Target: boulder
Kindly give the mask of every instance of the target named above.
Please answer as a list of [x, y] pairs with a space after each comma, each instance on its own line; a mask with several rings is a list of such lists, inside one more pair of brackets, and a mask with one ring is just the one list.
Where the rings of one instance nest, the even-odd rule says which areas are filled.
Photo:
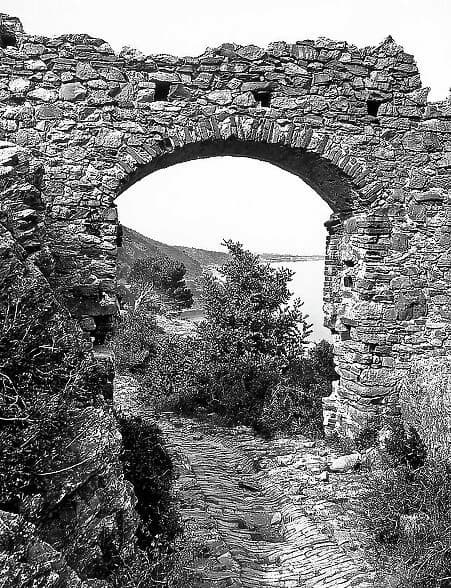
[[330, 465], [329, 468], [331, 472], [339, 473], [343, 473], [348, 472], [354, 470], [360, 466], [361, 462], [361, 455], [358, 453], [354, 453], [342, 456], [341, 456], [334, 459]]

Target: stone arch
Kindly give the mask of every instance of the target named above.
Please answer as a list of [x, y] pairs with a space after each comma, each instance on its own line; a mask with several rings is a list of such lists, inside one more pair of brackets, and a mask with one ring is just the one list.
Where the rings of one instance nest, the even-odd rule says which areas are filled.
[[[353, 343], [353, 330], [358, 324], [355, 314], [355, 306], [360, 303], [360, 312], [364, 305], [355, 286], [355, 282], [347, 283], [351, 276], [356, 274], [361, 257], [355, 255], [356, 243], [350, 243], [351, 239], [358, 240], [359, 228], [363, 221], [369, 229], [372, 222], [368, 220], [368, 207], [378, 207], [377, 199], [384, 195], [382, 184], [375, 186], [374, 176], [364, 161], [352, 155], [341, 145], [335, 143], [331, 138], [304, 126], [292, 125], [288, 128], [274, 130], [273, 122], [267, 135], [254, 136], [242, 130], [241, 121], [235, 119], [236, 124], [231, 130], [227, 123], [221, 128], [216, 121], [204, 120], [199, 125], [190, 125], [189, 132], [182, 128], [160, 139], [152, 147], [153, 153], [148, 153], [124, 146], [112, 171], [116, 180], [111, 202], [136, 182], [158, 170], [195, 159], [226, 155], [239, 157], [244, 156], [267, 162], [299, 177], [314, 189], [332, 208], [333, 214], [327, 223], [325, 284], [324, 295], [325, 324], [337, 335], [335, 344], [338, 373], [346, 373], [346, 368], [349, 364], [348, 349]], [[365, 422], [389, 396], [389, 386], [382, 393], [379, 385], [376, 405], [373, 395], [365, 404], [355, 390], [344, 389], [354, 400], [354, 410], [350, 410], [341, 396], [339, 386], [335, 393], [338, 397], [325, 400], [326, 423], [332, 430], [339, 415], [340, 424], [349, 429]], [[385, 219], [385, 233], [389, 234], [391, 230], [390, 220]], [[365, 243], [359, 242], [361, 250], [365, 249]]]
[[[229, 44], [208, 50], [200, 57], [147, 56], [127, 47], [117, 56], [105, 41], [85, 35], [66, 35], [53, 39], [25, 34], [19, 19], [0, 14], [0, 77], [0, 139], [27, 148], [44, 170], [39, 182], [43, 200], [42, 213], [43, 238], [53, 257], [49, 278], [56, 294], [79, 320], [87, 335], [116, 312], [115, 273], [118, 223], [114, 200], [121, 191], [155, 169], [186, 159], [230, 153], [261, 158], [304, 178], [335, 210], [328, 226], [325, 305], [328, 325], [337, 331], [336, 357], [341, 379], [334, 398], [325, 403], [330, 423], [354, 430], [392, 397], [396, 384], [414, 355], [449, 355], [451, 348], [451, 239], [450, 191], [451, 187], [451, 127], [449, 102], [427, 103], [428, 88], [422, 88], [415, 60], [390, 38], [375, 47], [360, 49], [347, 43], [328, 40], [271, 43], [267, 48]], [[10, 205], [8, 187], [2, 188], [2, 200], [13, 207], [20, 227], [25, 227], [30, 208], [25, 191], [17, 190], [21, 205]]]
[[[141, 178], [159, 169], [190, 160], [227, 155], [252, 158], [270, 163], [301, 178], [325, 200], [336, 213], [347, 213], [366, 205], [364, 189], [373, 182], [365, 162], [353, 156], [352, 152], [326, 133], [319, 132], [305, 125], [278, 125], [276, 121], [264, 118], [259, 120], [251, 117], [235, 117], [221, 121], [211, 117], [187, 126], [179, 127], [151, 144], [148, 151], [133, 149], [126, 145], [118, 153], [115, 175], [122, 179], [117, 191], [121, 193]], [[377, 194], [383, 189], [380, 184], [377, 188]]]

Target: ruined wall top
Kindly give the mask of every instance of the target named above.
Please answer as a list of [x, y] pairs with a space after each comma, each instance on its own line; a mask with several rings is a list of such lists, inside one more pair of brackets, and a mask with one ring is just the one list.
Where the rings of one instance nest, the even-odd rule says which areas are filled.
[[[122, 83], [141, 84], [136, 100], [143, 106], [153, 101], [192, 102], [200, 98], [205, 101], [205, 107], [218, 104], [238, 110], [261, 105], [288, 111], [301, 108], [314, 125], [316, 115], [335, 115], [343, 125], [359, 116], [367, 117], [366, 100], [372, 100], [383, 105], [374, 105], [374, 113], [387, 116], [395, 115], [388, 102], [403, 95], [409, 99], [408, 108], [395, 114], [402, 116], [418, 116], [417, 108], [426, 105], [427, 89], [421, 89], [421, 81], [413, 56], [408, 54], [389, 37], [378, 46], [360, 49], [345, 42], [338, 42], [323, 38], [292, 43], [273, 42], [265, 50], [254, 45], [241, 46], [230, 43], [207, 51], [199, 57], [175, 57], [171, 55], [144, 55], [137, 50], [126, 47], [117, 55], [105, 41], [82, 34], [69, 34], [54, 38], [26, 35], [19, 20], [0, 13], [2, 67], [10, 61], [12, 74], [28, 77], [30, 84], [10, 84], [2, 89], [0, 99], [4, 102], [10, 97], [22, 97], [31, 100], [51, 103], [60, 98], [72, 102], [84, 100], [95, 106], [117, 104], [126, 107], [131, 88], [123, 88]], [[306, 104], [302, 97], [316, 95], [329, 98], [327, 105], [320, 98], [315, 102]], [[362, 102], [360, 111], [357, 105], [350, 109], [343, 101], [347, 96]], [[59, 96], [50, 91], [58, 80], [64, 85]], [[49, 87], [49, 92], [36, 92], [36, 85]], [[22, 69], [17, 67], [17, 61], [22, 64]], [[266, 94], [271, 91], [271, 102]]]

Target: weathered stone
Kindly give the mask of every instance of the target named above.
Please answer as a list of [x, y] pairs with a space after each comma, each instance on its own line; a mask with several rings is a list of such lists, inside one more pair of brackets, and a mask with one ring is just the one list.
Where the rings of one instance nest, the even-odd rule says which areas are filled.
[[331, 472], [339, 473], [343, 473], [348, 472], [353, 470], [360, 465], [361, 461], [361, 454], [357, 453], [347, 455], [338, 457], [333, 460], [330, 465], [329, 468]]
[[25, 78], [13, 78], [9, 83], [9, 90], [14, 93], [22, 94], [29, 90], [31, 86], [31, 81]]
[[26, 68], [32, 71], [43, 71], [47, 70], [47, 67], [45, 63], [41, 60], [30, 60], [32, 61], [27, 61], [25, 64]]
[[121, 146], [123, 138], [123, 133], [119, 131], [109, 131], [105, 129], [102, 129], [96, 138], [96, 144], [104, 146], [110, 148], [117, 148]]
[[246, 93], [239, 94], [233, 101], [235, 105], [244, 107], [248, 107], [255, 106], [257, 103], [255, 98], [252, 92], [244, 92]]
[[57, 106], [49, 106], [40, 106], [36, 108], [36, 120], [57, 120], [63, 118], [63, 111]]
[[28, 97], [33, 99], [42, 101], [47, 102], [52, 102], [56, 101], [57, 97], [57, 92], [46, 88], [38, 88], [28, 93]]
[[19, 156], [20, 150], [14, 145], [10, 146], [4, 147], [0, 149], [0, 166], [8, 166], [17, 165], [19, 162]]
[[99, 77], [98, 73], [89, 63], [85, 62], [77, 62], [76, 69], [75, 73], [76, 77], [82, 80], [89, 80], [94, 79]]
[[207, 93], [206, 97], [209, 101], [222, 106], [229, 105], [232, 101], [232, 94], [230, 90], [215, 90]]
[[149, 81], [159, 82], [172, 83], [177, 83], [181, 81], [179, 75], [175, 73], [166, 72], [160, 71], [155, 72], [151, 72], [149, 75]]
[[155, 91], [154, 88], [147, 88], [138, 91], [136, 97], [138, 103], [143, 104], [154, 102], [155, 95]]
[[412, 189], [417, 189], [421, 190], [422, 189], [426, 186], [427, 182], [427, 177], [423, 174], [417, 170], [412, 170], [412, 171], [409, 183], [409, 187]]
[[169, 94], [169, 99], [190, 100], [192, 95], [190, 89], [185, 86], [181, 84], [176, 84], [170, 89]]
[[236, 53], [241, 57], [248, 60], [252, 61], [262, 59], [265, 55], [265, 51], [262, 49], [254, 45], [250, 45], [239, 48]]
[[267, 91], [271, 89], [271, 84], [268, 82], [256, 82], [253, 81], [249, 82], [244, 82], [241, 87], [242, 92], [264, 91]]
[[275, 108], [285, 109], [292, 110], [298, 108], [298, 103], [296, 98], [282, 96], [278, 97], [274, 97], [271, 101], [271, 106]]
[[62, 84], [59, 93], [60, 99], [63, 100], [73, 102], [79, 100], [83, 100], [87, 94], [87, 90], [81, 83], [77, 82]]

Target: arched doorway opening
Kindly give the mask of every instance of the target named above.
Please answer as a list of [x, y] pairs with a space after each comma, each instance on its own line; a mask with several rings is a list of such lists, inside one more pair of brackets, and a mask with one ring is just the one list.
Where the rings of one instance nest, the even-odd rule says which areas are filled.
[[[311, 341], [332, 340], [331, 330], [324, 327], [323, 302], [325, 245], [327, 232], [323, 224], [330, 218], [331, 209], [311, 188], [291, 174], [285, 173], [276, 167], [253, 159], [226, 156], [194, 160], [161, 170], [138, 182], [125, 191], [116, 201], [123, 234], [119, 260], [123, 258], [128, 267], [133, 259], [144, 255], [146, 242], [140, 235], [147, 237], [148, 251], [153, 252], [154, 248], [166, 251], [186, 264], [188, 281], [196, 294], [200, 268], [221, 264], [224, 259], [209, 252], [224, 251], [220, 241], [227, 239], [238, 241], [275, 267], [283, 266], [295, 272], [289, 287], [295, 297], [300, 297], [304, 302], [304, 309], [313, 325]], [[199, 301], [197, 296], [193, 308], [182, 315], [199, 318]]]
[[228, 140], [211, 140], [189, 143], [181, 148], [176, 148], [170, 140], [160, 141], [161, 154], [148, 163], [143, 162], [132, 169], [127, 169], [127, 162], [117, 193], [121, 197], [135, 182], [156, 171], [189, 161], [223, 156], [244, 157], [270, 163], [299, 177], [317, 193], [332, 210], [332, 217], [326, 224], [328, 231], [326, 250], [324, 299], [325, 325], [336, 335], [337, 345], [337, 365], [340, 374], [340, 361], [343, 356], [339, 349], [343, 346], [347, 346], [352, 339], [350, 325], [342, 322], [344, 297], [343, 290], [347, 293], [348, 301], [353, 299], [352, 293], [354, 281], [352, 277], [356, 270], [355, 265], [351, 260], [346, 266], [341, 258], [341, 246], [344, 234], [344, 223], [352, 217], [355, 207], [359, 205], [359, 190], [350, 177], [328, 159], [314, 152], [309, 152], [304, 149], [228, 138]]

